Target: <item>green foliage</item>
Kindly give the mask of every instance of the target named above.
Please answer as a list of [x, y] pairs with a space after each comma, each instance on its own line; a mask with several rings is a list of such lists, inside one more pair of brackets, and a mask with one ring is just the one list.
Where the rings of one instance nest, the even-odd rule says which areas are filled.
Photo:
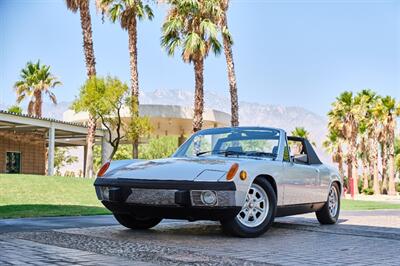
[[23, 110], [20, 106], [16, 105], [12, 105], [14, 106], [10, 106], [7, 111], [11, 113], [20, 114], [22, 114]]
[[150, 139], [148, 143], [140, 145], [139, 148], [139, 158], [142, 159], [154, 159], [170, 157], [177, 149], [178, 145], [178, 138], [173, 136], [162, 136], [162, 137]]
[[[223, 13], [220, 5], [220, 1], [216, 0], [192, 1], [169, 0], [170, 10], [162, 28], [161, 44], [166, 50], [169, 55], [173, 56], [177, 48], [182, 48], [182, 59], [186, 62], [192, 62], [206, 57], [211, 49], [216, 54], [220, 54], [222, 46], [218, 39], [218, 24]], [[228, 31], [225, 27], [223, 34], [229, 35]]]
[[[128, 86], [116, 78], [108, 77], [104, 78], [96, 77], [87, 80], [85, 84], [81, 87], [79, 96], [74, 102], [72, 106], [76, 112], [85, 111], [89, 112], [94, 117], [100, 120], [103, 126], [108, 132], [107, 142], [113, 147], [113, 151], [109, 159], [112, 159], [117, 151], [121, 140], [123, 139], [133, 141], [143, 137], [148, 137], [152, 129], [148, 118], [134, 115], [133, 110], [138, 110], [137, 101], [133, 101], [128, 95]], [[127, 105], [131, 110], [131, 119], [127, 122], [122, 119], [122, 111]]]
[[54, 166], [56, 170], [56, 175], [60, 175], [60, 168], [67, 166], [74, 163], [78, 161], [78, 157], [77, 156], [73, 156], [69, 154], [69, 150], [70, 148], [61, 147], [57, 147], [55, 148], [54, 161]]
[[99, 8], [102, 12], [103, 16], [105, 13], [110, 19], [114, 23], [118, 21], [123, 29], [128, 29], [129, 25], [132, 25], [132, 19], [142, 19], [146, 18], [150, 20], [155, 16], [149, 4], [144, 4], [142, 0], [134, 0], [136, 1], [128, 0], [100, 0], [97, 2]]
[[399, 172], [400, 172], [400, 136], [397, 136], [395, 142], [395, 159], [396, 171]]
[[17, 97], [16, 103], [21, 103], [25, 99], [29, 97], [28, 114], [32, 115], [41, 116], [42, 95], [43, 93], [47, 95], [53, 103], [57, 104], [56, 96], [50, 89], [62, 84], [50, 71], [50, 66], [46, 65], [41, 65], [39, 59], [36, 63], [28, 62], [25, 67], [21, 70], [20, 79], [13, 85], [16, 91]]
[[[121, 144], [116, 152], [113, 157], [113, 160], [120, 160], [131, 159], [132, 157], [132, 145], [130, 144]], [[99, 145], [95, 145], [94, 148], [93, 156], [94, 160], [94, 172], [97, 173], [97, 172], [100, 168], [102, 164], [101, 159], [101, 146]]]
[[125, 129], [127, 133], [127, 139], [133, 142], [141, 137], [149, 137], [151, 132], [153, 131], [149, 118], [144, 116], [144, 117], [139, 116], [139, 114], [138, 101], [132, 97], [127, 97], [126, 101], [126, 105], [129, 106], [130, 111], [131, 115], [131, 119], [126, 124]]
[[373, 195], [374, 194], [374, 190], [371, 188], [365, 188], [367, 189], [363, 189], [362, 192], [363, 194], [368, 195]]
[[[149, 160], [169, 157], [177, 150], [178, 146], [178, 138], [174, 136], [164, 136], [157, 138], [152, 138], [146, 143], [139, 145], [139, 159], [144, 159]], [[132, 158], [132, 144], [120, 144], [118, 149], [113, 158], [113, 160], [123, 160]], [[97, 145], [94, 148], [94, 168], [96, 173], [100, 169], [101, 165], [101, 146]]]

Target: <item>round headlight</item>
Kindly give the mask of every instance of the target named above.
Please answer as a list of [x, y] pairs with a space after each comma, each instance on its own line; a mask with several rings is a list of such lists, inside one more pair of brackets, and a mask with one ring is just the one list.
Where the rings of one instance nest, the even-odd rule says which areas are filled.
[[203, 191], [201, 194], [201, 201], [206, 205], [215, 205], [217, 202], [217, 196], [215, 192], [213, 191]]

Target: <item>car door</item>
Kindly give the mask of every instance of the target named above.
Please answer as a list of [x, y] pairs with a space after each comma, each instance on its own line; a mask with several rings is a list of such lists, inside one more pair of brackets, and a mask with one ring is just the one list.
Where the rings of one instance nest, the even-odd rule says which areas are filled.
[[[284, 205], [291, 205], [309, 203], [318, 202], [318, 193], [316, 193], [317, 185], [319, 182], [319, 168], [308, 164], [306, 158], [306, 161], [302, 162], [299, 160], [294, 160], [294, 156], [292, 156], [292, 151], [296, 149], [301, 150], [303, 149], [298, 146], [302, 143], [296, 143], [290, 142], [294, 145], [293, 150], [289, 144], [286, 138], [285, 149], [287, 156], [285, 156], [283, 161], [284, 177], [283, 184], [284, 182]], [[307, 158], [307, 154], [298, 154], [301, 156]]]
[[284, 162], [284, 173], [285, 177], [284, 186], [284, 205], [291, 205], [309, 203], [318, 202], [318, 194], [316, 190], [316, 186], [319, 178], [319, 170], [311, 165], [297, 163], [291, 162]]

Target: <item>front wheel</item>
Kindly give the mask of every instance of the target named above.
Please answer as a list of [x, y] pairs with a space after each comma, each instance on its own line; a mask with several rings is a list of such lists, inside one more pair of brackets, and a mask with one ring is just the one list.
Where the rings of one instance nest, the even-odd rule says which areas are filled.
[[266, 232], [271, 226], [274, 221], [277, 201], [274, 189], [268, 181], [260, 178], [255, 180], [255, 181], [251, 186], [247, 194], [245, 203], [238, 215], [233, 219], [222, 221], [221, 222], [224, 231], [232, 235], [240, 237], [257, 237]]
[[128, 228], [133, 229], [148, 229], [153, 227], [160, 223], [162, 219], [158, 218], [147, 217], [145, 218], [139, 218], [129, 214], [122, 214], [114, 213], [113, 215], [120, 224]]
[[340, 208], [340, 197], [339, 186], [335, 183], [334, 183], [329, 190], [328, 199], [324, 206], [321, 210], [317, 211], [316, 214], [317, 218], [321, 225], [322, 224], [335, 224], [337, 221], [339, 216]]

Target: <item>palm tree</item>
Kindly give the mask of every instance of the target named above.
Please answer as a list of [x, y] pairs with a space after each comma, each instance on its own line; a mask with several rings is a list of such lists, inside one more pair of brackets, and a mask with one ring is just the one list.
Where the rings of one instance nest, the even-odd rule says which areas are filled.
[[[112, 22], [120, 22], [121, 28], [128, 31], [128, 43], [130, 58], [130, 82], [132, 102], [131, 110], [132, 119], [135, 120], [139, 115], [139, 85], [137, 59], [138, 55], [137, 50], [137, 19], [142, 19], [147, 18], [151, 20], [153, 17], [153, 12], [149, 5], [142, 3], [145, 1], [139, 0], [98, 0], [98, 5], [102, 12], [108, 16]], [[138, 139], [135, 139], [133, 145], [133, 158], [138, 158]]]
[[[383, 142], [382, 143], [383, 154], [387, 157], [384, 159], [382, 167], [388, 170], [387, 174], [385, 177], [385, 182], [383, 183], [382, 190], [386, 189], [388, 185], [388, 195], [394, 195], [396, 194], [394, 177], [395, 179], [395, 140], [396, 120], [400, 113], [400, 105], [396, 104], [396, 100], [389, 96], [385, 96], [381, 101], [385, 115], [383, 121], [383, 127], [384, 129], [382, 135]], [[384, 165], [388, 163], [388, 166]]]
[[40, 117], [42, 116], [42, 112], [43, 94], [46, 94], [55, 105], [57, 102], [55, 94], [50, 90], [61, 84], [55, 76], [51, 74], [50, 70], [50, 66], [45, 65], [41, 65], [39, 59], [36, 63], [28, 62], [25, 68], [21, 70], [20, 80], [15, 83], [14, 87], [16, 91], [18, 104], [28, 97], [30, 98], [28, 106], [28, 114]]
[[203, 83], [204, 61], [211, 50], [216, 54], [221, 53], [221, 45], [218, 39], [218, 20], [221, 16], [222, 12], [219, 0], [205, 0], [201, 1], [197, 0], [188, 1], [174, 0], [169, 0], [170, 9], [162, 28], [162, 33], [161, 44], [166, 50], [169, 55], [173, 55], [178, 47], [182, 47], [182, 58], [185, 63], [193, 63], [195, 76], [195, 97], [194, 106], [193, 133], [202, 128], [203, 120], [204, 100]]
[[303, 127], [295, 127], [295, 128], [291, 133], [292, 136], [295, 136], [303, 138], [309, 140], [313, 146], [316, 146], [316, 144], [315, 142], [310, 140], [310, 135], [308, 131]]
[[229, 0], [222, 0], [221, 3], [222, 12], [221, 16], [220, 25], [222, 35], [224, 50], [226, 60], [228, 76], [230, 92], [231, 102], [231, 125], [235, 127], [239, 125], [239, 109], [237, 87], [236, 77], [233, 58], [232, 47], [233, 41], [228, 28], [227, 12], [229, 7]]
[[330, 129], [329, 133], [326, 140], [323, 143], [324, 148], [332, 155], [332, 161], [336, 163], [338, 163], [338, 168], [339, 172], [342, 182], [344, 182], [343, 158], [343, 153], [341, 139], [338, 131], [336, 130]]
[[[86, 68], [88, 80], [92, 77], [96, 76], [95, 59], [92, 36], [91, 16], [89, 6], [89, 0], [66, 0], [66, 4], [68, 9], [75, 13], [79, 10], [82, 31], [83, 41], [83, 46], [85, 58]], [[86, 157], [86, 162], [85, 177], [93, 177], [93, 148], [95, 143], [96, 121], [95, 116], [89, 113], [88, 126], [88, 133], [86, 141], [87, 148]]]
[[363, 189], [367, 189], [369, 186], [368, 170], [370, 171], [370, 175], [374, 175], [374, 168], [372, 164], [378, 161], [371, 161], [372, 154], [373, 150], [371, 146], [371, 141], [369, 140], [371, 133], [370, 131], [374, 131], [375, 129], [373, 125], [374, 120], [372, 111], [376, 103], [377, 97], [376, 93], [369, 89], [364, 89], [358, 93], [355, 97], [355, 101], [358, 105], [359, 109], [359, 120], [358, 125], [359, 145], [357, 146], [359, 158], [360, 158], [362, 163], [363, 183]]
[[360, 118], [359, 104], [353, 96], [352, 92], [345, 91], [337, 97], [336, 101], [333, 104], [332, 109], [329, 113], [330, 122], [336, 126], [340, 131], [340, 133], [343, 137], [347, 145], [347, 173], [350, 185], [350, 191], [355, 194], [358, 194], [357, 183], [358, 185], [357, 171], [356, 167], [357, 163], [356, 159], [357, 149], [357, 137], [358, 129]]

